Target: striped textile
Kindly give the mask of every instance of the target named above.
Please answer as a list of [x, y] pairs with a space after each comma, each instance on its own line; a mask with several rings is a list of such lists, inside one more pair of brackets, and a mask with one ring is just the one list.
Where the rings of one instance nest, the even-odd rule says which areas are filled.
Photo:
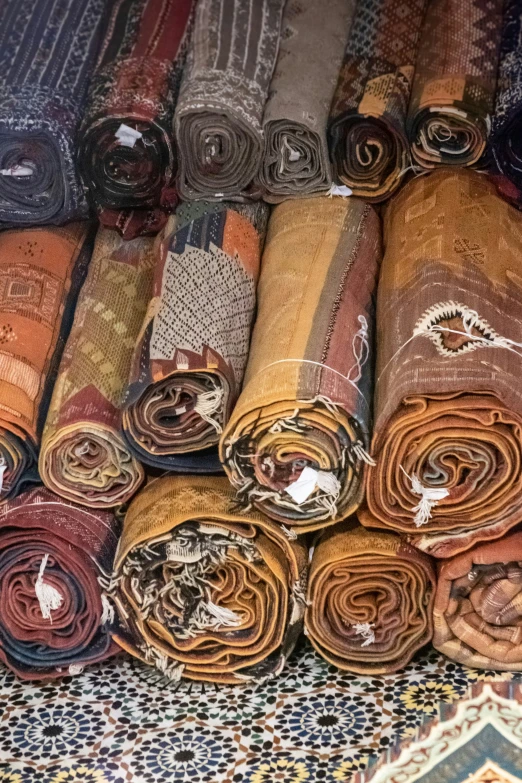
[[[117, 227], [126, 236], [157, 228], [159, 214], [166, 215], [176, 204], [175, 176], [177, 164], [172, 125], [176, 101], [191, 30], [195, 0], [116, 0], [89, 93], [85, 116], [80, 135], [80, 161], [81, 171], [102, 222]], [[121, 139], [118, 132], [122, 124], [141, 135], [136, 139]], [[106, 210], [130, 210], [134, 218], [121, 216], [117, 222], [113, 213], [106, 214]], [[137, 214], [131, 210], [142, 210], [140, 230], [136, 226]], [[151, 209], [158, 213], [155, 221], [151, 215]]]
[[60, 224], [86, 215], [87, 206], [83, 190], [77, 175], [75, 159], [77, 127], [83, 111], [87, 88], [105, 26], [105, 11], [108, 0], [4, 0], [0, 5], [0, 225], [30, 225], [54, 223]]
[[117, 544], [120, 525], [111, 513], [85, 509], [68, 502], [40, 486], [8, 502], [3, 508], [0, 536], [0, 659], [23, 680], [43, 680], [81, 673], [84, 665], [101, 661], [119, 651], [110, 637], [106, 605], [102, 600], [102, 588], [99, 581], [109, 575]]
[[301, 532], [330, 525], [354, 511], [362, 500], [365, 451], [368, 447], [373, 376], [372, 345], [375, 287], [381, 253], [381, 225], [375, 210], [361, 200], [321, 197], [286, 201], [272, 210], [258, 286], [258, 307], [243, 390], [220, 441], [220, 456], [232, 484], [238, 491], [238, 500]]
[[284, 0], [200, 0], [197, 6], [195, 27], [175, 116], [176, 135], [180, 151], [179, 190], [184, 199], [201, 198], [239, 198], [253, 194], [252, 183], [259, 167], [262, 151], [262, 119], [270, 82], [277, 56]]

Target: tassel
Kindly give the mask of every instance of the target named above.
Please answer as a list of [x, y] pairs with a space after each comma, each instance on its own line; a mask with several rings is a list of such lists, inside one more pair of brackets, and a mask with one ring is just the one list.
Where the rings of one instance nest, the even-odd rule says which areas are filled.
[[370, 623], [357, 623], [352, 626], [356, 634], [357, 635], [362, 637], [365, 641], [361, 645], [361, 647], [366, 647], [375, 642], [375, 635], [373, 630], [374, 624]]
[[375, 467], [377, 463], [373, 459], [364, 448], [362, 443], [358, 440], [353, 447], [353, 451], [357, 458], [364, 462], [370, 466]]
[[201, 417], [204, 421], [213, 426], [218, 434], [222, 434], [222, 425], [212, 416], [220, 410], [224, 394], [223, 387], [217, 387], [211, 391], [205, 392], [197, 395], [197, 400], [194, 409]]
[[104, 625], [108, 623], [110, 625], [114, 624], [115, 618], [115, 610], [106, 594], [102, 592], [101, 600], [103, 609], [100, 621], [100, 625]]
[[43, 558], [35, 585], [35, 593], [40, 605], [40, 609], [43, 619], [48, 619], [52, 622], [51, 612], [60, 608], [63, 602], [63, 596], [51, 585], [43, 581], [43, 575], [49, 556], [47, 553]]
[[236, 627], [241, 624], [241, 618], [233, 611], [221, 606], [216, 605], [210, 600], [205, 603], [205, 608], [223, 627]]

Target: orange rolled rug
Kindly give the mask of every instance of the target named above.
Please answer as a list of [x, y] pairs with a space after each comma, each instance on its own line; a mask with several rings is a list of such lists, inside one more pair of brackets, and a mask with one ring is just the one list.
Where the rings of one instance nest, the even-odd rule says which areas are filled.
[[522, 519], [522, 323], [522, 214], [496, 195], [494, 185], [483, 175], [465, 170], [445, 170], [411, 181], [389, 207], [385, 221], [386, 251], [380, 280], [377, 311], [377, 337], [378, 353], [372, 456], [377, 464], [366, 473], [366, 505], [358, 515], [364, 525], [390, 528], [407, 535], [411, 543], [436, 557], [449, 557], [479, 541], [498, 538]]
[[396, 534], [369, 531], [361, 527], [353, 519], [342, 523], [326, 532], [316, 547], [311, 563], [305, 624], [306, 632], [316, 650], [329, 662], [342, 669], [362, 674], [379, 674], [395, 672], [407, 664], [417, 650], [429, 642], [432, 635], [432, 611], [435, 586], [435, 573], [430, 558], [409, 545]]

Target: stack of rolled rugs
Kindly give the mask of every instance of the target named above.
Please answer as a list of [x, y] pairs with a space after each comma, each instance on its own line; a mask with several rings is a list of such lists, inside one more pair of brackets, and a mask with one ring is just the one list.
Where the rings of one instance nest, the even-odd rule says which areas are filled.
[[[508, 0], [331, 0], [326, 15], [317, 0], [51, 0], [36, 13], [36, 0], [6, 0], [0, 7], [0, 408], [0, 658], [21, 677], [34, 680], [72, 674], [123, 649], [170, 678], [255, 684], [280, 673], [303, 631], [317, 652], [335, 666], [366, 676], [399, 671], [428, 643], [462, 664], [487, 669], [522, 670], [522, 214], [496, 191], [518, 204], [522, 190], [522, 55], [519, 5]], [[494, 182], [484, 171], [494, 164], [501, 175]], [[24, 54], [42, 48], [32, 64]]]

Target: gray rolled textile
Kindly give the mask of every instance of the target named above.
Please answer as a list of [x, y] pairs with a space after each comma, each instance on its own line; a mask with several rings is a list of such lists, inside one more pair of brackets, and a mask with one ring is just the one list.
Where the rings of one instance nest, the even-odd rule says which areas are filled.
[[277, 56], [284, 0], [200, 0], [197, 7], [194, 31], [175, 115], [175, 129], [179, 150], [178, 190], [184, 200], [203, 198], [214, 200], [228, 199], [241, 200], [255, 195], [254, 180], [257, 176], [262, 152], [262, 117]]
[[329, 112], [350, 29], [356, 0], [329, 0], [327, 14], [323, 5], [315, 0], [288, 0], [284, 11], [280, 48], [263, 120], [264, 149], [259, 178], [265, 200], [276, 203], [290, 197], [311, 195], [329, 190], [332, 181], [326, 133]]

